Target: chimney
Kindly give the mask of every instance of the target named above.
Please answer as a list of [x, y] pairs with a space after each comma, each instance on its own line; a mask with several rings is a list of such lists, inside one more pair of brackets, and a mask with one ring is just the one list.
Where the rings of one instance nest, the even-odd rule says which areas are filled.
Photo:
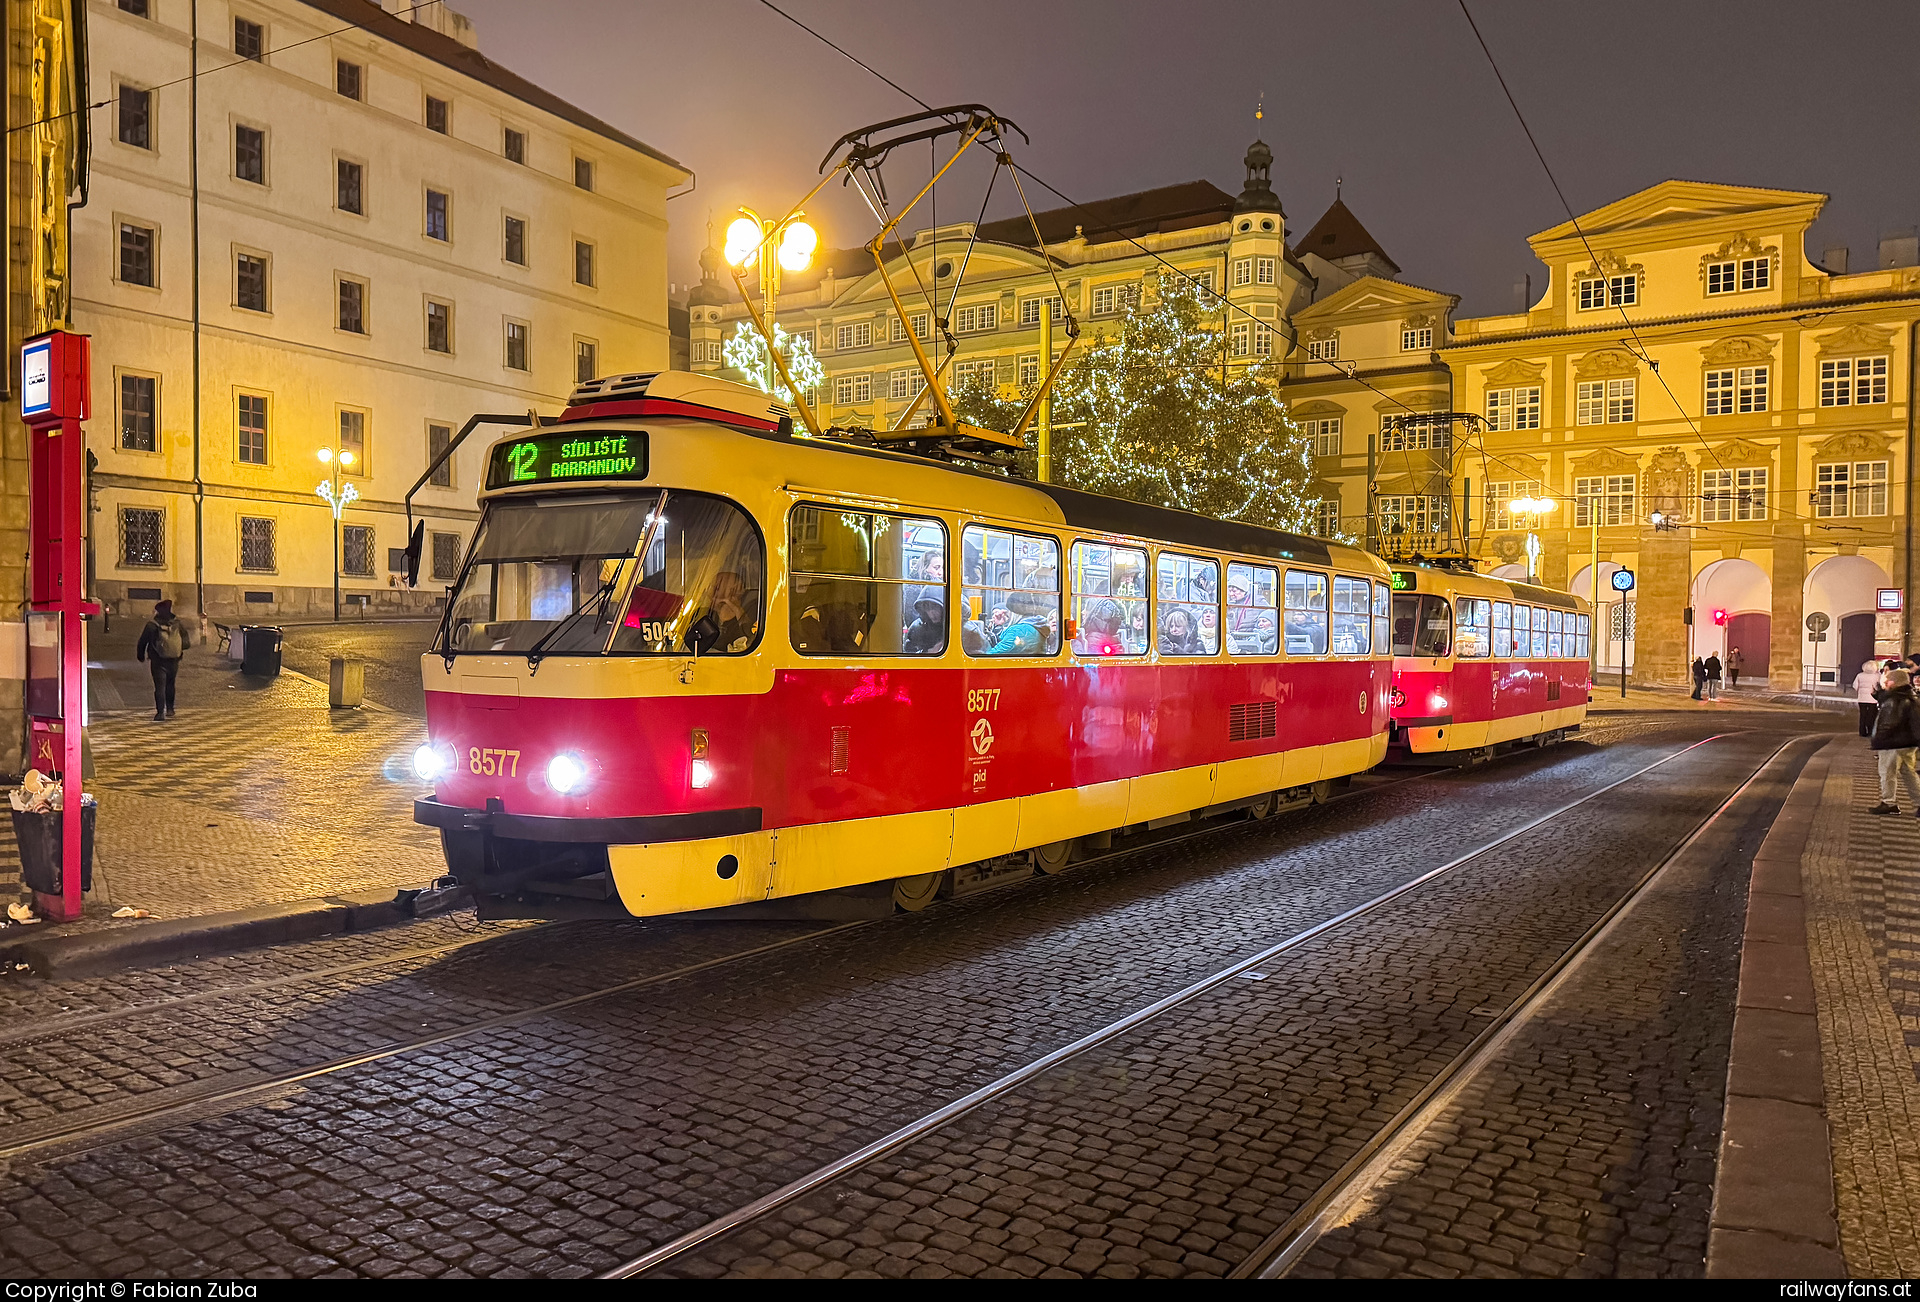
[[1824, 250], [1821, 259], [1821, 265], [1833, 275], [1844, 275], [1848, 272], [1849, 249], [1845, 246], [1834, 246]]
[[1920, 265], [1920, 234], [1912, 227], [1883, 235], [1879, 243], [1879, 269], [1905, 268]]

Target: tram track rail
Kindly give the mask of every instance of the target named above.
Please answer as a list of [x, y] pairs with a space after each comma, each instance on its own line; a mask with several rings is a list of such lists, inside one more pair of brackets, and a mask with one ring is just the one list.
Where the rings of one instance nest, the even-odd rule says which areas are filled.
[[[1087, 1052], [1118, 1039], [1168, 1013], [1319, 938], [1355, 922], [1568, 813], [1707, 746], [1749, 731], [1741, 729], [1712, 734], [1560, 805], [1364, 901], [1198, 979], [929, 1112], [879, 1138], [667, 1242], [642, 1251], [600, 1275], [604, 1278], [629, 1278], [647, 1275], [692, 1257], [702, 1249], [934, 1133]], [[1596, 927], [1619, 915], [1633, 897], [1757, 779], [1791, 740], [1769, 754], [1739, 788], [1718, 806], [1636, 886], [1629, 889]], [[1598, 938], [1595, 932], [1579, 939], [1566, 954], [1576, 955]], [[1564, 956], [1543, 979], [1563, 969], [1568, 959]]]
[[[239, 1081], [189, 1083], [49, 1117], [20, 1122], [0, 1128], [0, 1165], [40, 1153], [83, 1150], [110, 1141], [122, 1131], [154, 1129], [174, 1120], [190, 1121], [272, 1099], [309, 1081], [563, 1011], [873, 925], [886, 918], [868, 918], [821, 927], [776, 941], [519, 1009], [508, 1010], [418, 1036], [286, 1070], [251, 1073]], [[507, 940], [518, 932], [498, 936], [478, 937], [268, 979], [31, 1024], [0, 1038], [0, 1045], [17, 1045], [183, 1006], [214, 1002]], [[1253, 826], [1279, 826], [1292, 808], [1265, 820], [1221, 819], [1150, 836], [1073, 863], [1068, 873]], [[1318, 805], [1331, 806], [1444, 773], [1434, 769], [1338, 791]], [[996, 892], [1025, 879], [1010, 877], [989, 889]]]

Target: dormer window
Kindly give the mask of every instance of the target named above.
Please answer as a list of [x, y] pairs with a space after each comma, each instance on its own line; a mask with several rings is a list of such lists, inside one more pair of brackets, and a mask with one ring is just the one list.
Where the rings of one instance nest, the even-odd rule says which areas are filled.
[[1335, 334], [1326, 338], [1308, 341], [1308, 360], [1330, 362], [1336, 360], [1339, 354], [1339, 336]]
[[1433, 333], [1431, 326], [1403, 329], [1401, 346], [1403, 351], [1422, 351], [1432, 349]]
[[1633, 306], [1637, 304], [1637, 273], [1578, 280], [1577, 285], [1580, 310], [1589, 310], [1607, 307]]
[[1707, 294], [1713, 295], [1766, 289], [1770, 287], [1771, 257], [1760, 257], [1712, 263], [1707, 266]]

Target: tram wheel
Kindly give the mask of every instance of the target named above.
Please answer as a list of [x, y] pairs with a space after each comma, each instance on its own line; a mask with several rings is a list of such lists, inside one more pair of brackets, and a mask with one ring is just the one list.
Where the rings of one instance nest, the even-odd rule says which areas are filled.
[[1065, 871], [1072, 858], [1075, 843], [1071, 840], [1063, 840], [1036, 847], [1032, 851], [1034, 866], [1042, 873], [1051, 875]]
[[1330, 780], [1323, 780], [1311, 784], [1311, 796], [1313, 803], [1320, 804], [1328, 803], [1332, 796], [1335, 784]]
[[895, 879], [893, 886], [893, 901], [901, 911], [914, 912], [923, 910], [936, 899], [943, 878], [946, 874], [942, 871]]
[[1277, 793], [1270, 792], [1261, 796], [1247, 807], [1249, 817], [1254, 821], [1264, 820], [1272, 816], [1277, 802]]

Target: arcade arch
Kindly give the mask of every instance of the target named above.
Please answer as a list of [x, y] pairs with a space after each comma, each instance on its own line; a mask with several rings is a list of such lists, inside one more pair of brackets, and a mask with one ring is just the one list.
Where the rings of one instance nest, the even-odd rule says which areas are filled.
[[1828, 614], [1830, 622], [1825, 642], [1813, 642], [1804, 630], [1801, 634], [1803, 681], [1824, 686], [1848, 683], [1861, 663], [1876, 654], [1874, 635], [1876, 589], [1892, 586], [1886, 572], [1872, 560], [1856, 554], [1828, 557], [1810, 570], [1805, 581], [1804, 611]]

